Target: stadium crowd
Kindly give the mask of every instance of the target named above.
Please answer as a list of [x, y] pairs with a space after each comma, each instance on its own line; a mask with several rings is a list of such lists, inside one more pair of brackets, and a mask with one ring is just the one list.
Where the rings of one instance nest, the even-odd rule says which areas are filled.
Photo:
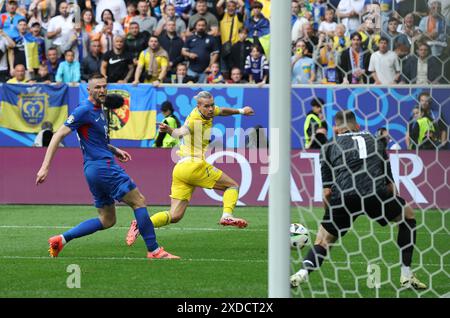
[[[269, 82], [270, 26], [271, 0], [153, 0], [7, 0], [2, 2], [0, 21], [0, 82], [21, 83], [46, 83], [55, 82], [74, 83], [86, 81], [90, 75], [99, 72], [106, 76], [110, 83], [204, 83], [254, 83], [260, 85]], [[449, 43], [450, 0], [292, 0], [291, 8], [292, 44], [292, 84], [342, 83], [347, 84], [371, 83], [387, 85], [394, 84], [448, 84], [450, 76]]]

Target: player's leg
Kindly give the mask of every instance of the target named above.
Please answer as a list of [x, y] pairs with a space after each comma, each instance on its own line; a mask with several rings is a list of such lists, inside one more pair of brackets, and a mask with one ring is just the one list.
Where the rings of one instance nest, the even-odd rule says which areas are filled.
[[192, 175], [192, 171], [196, 170], [196, 164], [183, 163], [175, 166], [173, 173], [170, 198], [171, 196], [171, 206], [169, 211], [158, 212], [151, 216], [152, 221], [156, 227], [159, 227], [167, 225], [171, 223], [178, 223], [183, 217], [193, 193], [195, 189], [194, 185], [190, 184], [189, 180]]
[[427, 287], [424, 283], [420, 282], [415, 276], [411, 269], [414, 249], [416, 242], [417, 231], [416, 230], [416, 221], [413, 208], [406, 203], [405, 200], [397, 196], [395, 199], [387, 203], [385, 207], [386, 211], [394, 212], [397, 216], [392, 215], [391, 218], [394, 222], [398, 222], [398, 232], [397, 243], [400, 249], [402, 267], [401, 265], [401, 272], [400, 283], [402, 287], [411, 287], [417, 289], [426, 289]]
[[309, 273], [319, 268], [322, 264], [327, 254], [327, 252], [332, 246], [331, 244], [335, 243], [339, 237], [332, 234], [325, 229], [323, 225], [320, 225], [314, 245], [308, 252], [307, 256], [303, 259], [302, 268], [298, 272], [291, 276], [290, 281], [291, 287], [298, 287], [302, 283], [307, 281]]
[[[169, 211], [163, 211], [153, 214], [150, 219], [154, 227], [156, 228], [168, 225], [179, 221], [183, 217], [190, 199], [195, 188], [195, 186], [189, 184], [185, 181], [189, 175], [191, 170], [195, 169], [195, 165], [189, 165], [187, 162], [182, 164], [178, 164], [174, 167], [171, 189], [171, 207]], [[139, 235], [139, 231], [136, 220], [133, 220], [128, 231], [126, 239], [127, 245], [131, 246], [135, 241]]]
[[100, 199], [96, 198], [96, 205], [98, 208], [99, 217], [90, 219], [83, 222], [74, 227], [60, 235], [54, 236], [48, 240], [49, 244], [49, 253], [51, 257], [57, 257], [65, 245], [72, 240], [78, 238], [92, 234], [98, 231], [112, 227], [116, 223], [115, 207], [112, 199], [102, 202], [107, 202], [109, 203], [104, 205], [100, 201]]
[[345, 207], [341, 205], [336, 206], [332, 205], [328, 208], [326, 208], [323, 219], [318, 231], [314, 245], [308, 252], [302, 264], [302, 268], [297, 272], [291, 276], [290, 281], [292, 288], [298, 287], [301, 283], [307, 281], [309, 273], [320, 268], [332, 244], [345, 235], [350, 228], [352, 223], [357, 217], [358, 214], [356, 212], [361, 210], [361, 201], [357, 198], [343, 202]]
[[145, 198], [137, 188], [134, 188], [123, 196], [121, 200], [131, 207], [133, 209], [135, 217], [139, 231], [143, 238], [147, 247], [148, 252], [147, 257], [150, 258], [180, 258], [177, 256], [171, 255], [158, 245], [154, 228], [152, 221], [150, 220], [146, 205]]
[[248, 225], [247, 221], [241, 218], [237, 218], [233, 216], [234, 210], [239, 197], [239, 186], [236, 181], [235, 181], [225, 173], [222, 172], [219, 179], [214, 183], [213, 189], [217, 190], [224, 191], [223, 196], [223, 213], [219, 223], [225, 226], [235, 226], [240, 228], [244, 228]]

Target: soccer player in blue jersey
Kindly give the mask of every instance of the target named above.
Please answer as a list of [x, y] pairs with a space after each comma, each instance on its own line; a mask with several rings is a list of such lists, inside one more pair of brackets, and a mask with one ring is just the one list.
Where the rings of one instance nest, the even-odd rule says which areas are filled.
[[115, 161], [114, 155], [122, 162], [131, 161], [131, 156], [125, 151], [119, 149], [109, 144], [108, 126], [103, 109], [106, 100], [107, 90], [107, 81], [102, 75], [95, 75], [89, 80], [88, 87], [89, 97], [79, 105], [54, 135], [48, 148], [42, 165], [37, 174], [36, 185], [44, 182], [48, 176], [50, 164], [55, 154], [59, 144], [71, 131], [76, 130], [78, 135], [84, 159], [84, 173], [100, 217], [87, 220], [62, 234], [54, 236], [49, 239], [49, 252], [51, 257], [57, 257], [65, 245], [73, 239], [92, 234], [98, 231], [112, 227], [116, 221], [115, 200], [124, 202], [133, 209], [139, 230], [148, 248], [147, 258], [180, 258], [165, 251], [157, 242], [153, 224], [149, 218], [144, 197], [131, 179]]

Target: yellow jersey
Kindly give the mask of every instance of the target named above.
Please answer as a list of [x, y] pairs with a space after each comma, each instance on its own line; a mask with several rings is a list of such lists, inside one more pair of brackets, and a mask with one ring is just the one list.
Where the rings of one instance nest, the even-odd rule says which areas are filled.
[[[184, 125], [188, 127], [190, 133], [182, 138], [180, 146], [180, 150], [176, 153], [181, 157], [188, 157], [195, 158], [203, 160], [205, 159], [205, 153], [210, 142], [211, 135], [211, 131], [213, 124], [213, 118], [208, 119], [204, 118], [196, 106], [186, 119], [185, 123]], [[214, 117], [220, 115], [220, 108], [217, 106], [215, 106], [214, 111]]]

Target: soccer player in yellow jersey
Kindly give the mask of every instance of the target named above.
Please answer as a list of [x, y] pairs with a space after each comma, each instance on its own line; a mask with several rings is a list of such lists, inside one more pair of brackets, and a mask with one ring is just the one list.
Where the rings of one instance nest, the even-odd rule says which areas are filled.
[[[150, 217], [155, 227], [161, 227], [181, 220], [185, 212], [195, 188], [199, 187], [224, 191], [223, 198], [223, 213], [219, 223], [225, 226], [235, 226], [241, 228], [247, 227], [247, 221], [233, 216], [233, 212], [238, 198], [239, 186], [233, 179], [220, 170], [205, 161], [205, 153], [209, 144], [214, 116], [228, 116], [238, 114], [249, 116], [254, 114], [254, 110], [247, 106], [241, 109], [221, 108], [215, 105], [213, 96], [208, 91], [202, 91], [196, 96], [197, 106], [190, 114], [182, 127], [174, 129], [165, 124], [161, 123], [159, 128], [160, 132], [165, 132], [176, 138], [183, 138], [178, 153], [180, 159], [174, 168], [171, 192], [171, 204], [170, 211], [158, 212]], [[132, 245], [140, 233], [134, 219], [126, 237], [127, 245]]]

